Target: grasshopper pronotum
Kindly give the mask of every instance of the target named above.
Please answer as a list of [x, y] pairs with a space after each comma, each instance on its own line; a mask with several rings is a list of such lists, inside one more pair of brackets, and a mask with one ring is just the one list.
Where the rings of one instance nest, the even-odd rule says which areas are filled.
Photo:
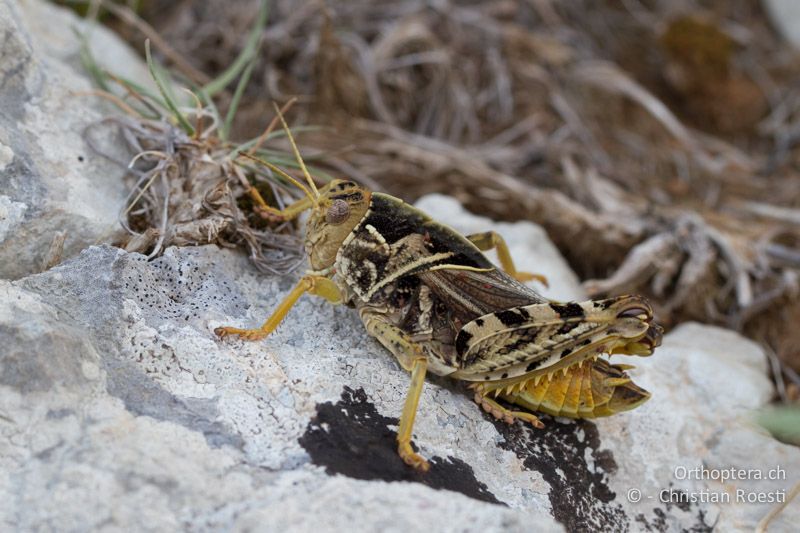
[[[646, 300], [637, 296], [623, 296], [606, 300], [561, 303], [548, 300], [520, 282], [538, 277], [517, 271], [502, 238], [493, 231], [465, 237], [395, 197], [371, 191], [350, 181], [335, 180], [318, 190], [302, 160], [287, 125], [275, 107], [307, 183], [307, 187], [270, 163], [262, 162], [304, 191], [303, 198], [280, 211], [261, 202], [261, 211], [274, 219], [289, 220], [310, 209], [304, 244], [311, 268], [262, 326], [253, 330], [221, 326], [214, 331], [220, 336], [235, 335], [251, 340], [263, 339], [275, 329], [301, 295], [308, 292], [334, 303], [355, 307], [368, 333], [382, 343], [412, 376], [398, 431], [398, 453], [407, 464], [426, 471], [429, 463], [411, 448], [412, 429], [426, 372], [470, 382], [477, 403], [494, 416], [510, 423], [518, 419], [544, 427], [532, 410], [579, 419], [605, 416], [634, 408], [649, 399], [649, 393], [635, 385], [625, 373], [629, 365], [613, 365], [598, 356], [609, 354], [650, 355], [661, 340], [662, 329], [653, 322], [652, 310]], [[496, 248], [502, 269], [496, 268], [480, 251]], [[516, 406], [519, 410], [508, 409], [497, 400]]]

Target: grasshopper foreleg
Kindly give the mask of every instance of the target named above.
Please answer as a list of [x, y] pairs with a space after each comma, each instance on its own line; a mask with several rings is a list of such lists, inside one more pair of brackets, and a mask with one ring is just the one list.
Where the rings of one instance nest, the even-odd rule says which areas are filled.
[[221, 338], [230, 335], [235, 335], [248, 340], [259, 340], [264, 338], [275, 330], [291, 308], [302, 295], [307, 292], [324, 298], [330, 302], [336, 304], [341, 303], [342, 297], [339, 289], [333, 281], [328, 278], [321, 276], [308, 275], [303, 277], [260, 328], [248, 329], [242, 329], [231, 327], [219, 327], [214, 330]]
[[466, 237], [482, 251], [496, 249], [502, 267], [504, 271], [519, 281], [524, 282], [534, 280], [538, 281], [547, 287], [548, 283], [546, 277], [540, 274], [533, 274], [525, 272], [517, 271], [506, 242], [499, 234], [493, 231], [486, 232], [469, 235]]
[[282, 210], [277, 209], [267, 204], [257, 189], [251, 186], [247, 191], [255, 205], [255, 210], [262, 218], [277, 222], [281, 222], [295, 219], [304, 211], [308, 209], [313, 205], [311, 201], [307, 196], [287, 206]]

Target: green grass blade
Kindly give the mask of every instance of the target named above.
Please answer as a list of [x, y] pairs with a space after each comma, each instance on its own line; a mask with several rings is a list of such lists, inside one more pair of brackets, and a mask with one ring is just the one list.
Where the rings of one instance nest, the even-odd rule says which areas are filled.
[[[130, 92], [136, 94], [138, 97], [147, 102], [145, 105], [149, 111], [157, 112], [156, 107], [158, 107], [165, 111], [169, 111], [168, 107], [164, 101], [157, 95], [145, 87], [122, 76], [111, 74], [110, 79]], [[152, 115], [148, 113], [143, 113], [143, 115], [153, 119], [159, 119], [162, 115]]]
[[223, 140], [227, 140], [230, 133], [231, 126], [239, 106], [240, 100], [248, 83], [257, 58], [254, 56], [248, 64], [240, 78], [233, 96], [223, 125], [220, 134]]
[[[211, 111], [214, 117], [216, 123], [220, 128], [222, 122], [220, 116], [219, 110], [211, 97], [206, 93], [202, 87], [194, 87], [192, 90], [198, 94], [203, 104], [207, 106]], [[224, 141], [228, 140], [220, 135], [220, 138]]]
[[106, 81], [107, 77], [105, 71], [98, 65], [91, 52], [89, 45], [88, 39], [85, 33], [81, 33], [77, 28], [73, 27], [71, 29], [80, 43], [80, 47], [79, 54], [82, 65], [89, 74], [96, 85], [104, 91], [111, 92]]
[[188, 121], [185, 116], [181, 113], [167, 89], [164, 81], [156, 68], [150, 52], [150, 44], [149, 39], [145, 41], [145, 52], [147, 64], [151, 75], [159, 90], [168, 108], [173, 114], [180, 125], [189, 135], [193, 135], [195, 131], [193, 127]]
[[[234, 158], [240, 152], [245, 152], [250, 150], [258, 141], [260, 136], [249, 140], [241, 144], [237, 145], [235, 149], [231, 151], [228, 155], [229, 158]], [[291, 128], [294, 133], [318, 131], [322, 130], [324, 126], [299, 126]], [[275, 130], [265, 137], [265, 141], [268, 140], [281, 137], [286, 135], [283, 130]]]
[[[96, 86], [107, 93], [116, 94], [112, 89], [109, 82], [114, 82], [125, 87], [131, 92], [135, 92], [150, 99], [155, 103], [166, 109], [166, 106], [161, 102], [159, 98], [140, 86], [131, 81], [109, 73], [98, 64], [92, 54], [87, 33], [80, 33], [77, 28], [73, 27], [72, 30], [80, 42], [80, 49], [79, 54], [82, 65], [89, 74]], [[142, 106], [129, 102], [129, 105], [139, 113], [143, 117], [155, 119], [160, 118], [149, 113], [146, 109], [142, 109]]]
[[335, 178], [327, 172], [322, 170], [318, 167], [314, 165], [307, 165], [307, 168], [314, 178], [321, 178], [325, 182], [330, 182]]
[[232, 65], [216, 78], [208, 83], [203, 88], [208, 95], [212, 97], [221, 91], [239, 75], [247, 66], [255, 56], [259, 45], [262, 33], [267, 21], [269, 9], [269, 0], [262, 0], [256, 20], [255, 24], [250, 33], [244, 48]]
[[779, 439], [800, 444], [800, 407], [782, 406], [767, 409], [760, 411], [757, 415], [757, 422], [762, 426]]
[[[287, 168], [300, 169], [299, 163], [288, 155], [280, 154], [273, 152], [264, 153], [264, 152], [259, 151], [255, 153], [262, 159], [276, 165], [277, 166]], [[314, 178], [320, 178], [325, 182], [332, 180], [333, 178], [330, 174], [313, 165], [305, 165]], [[309, 160], [307, 157], [303, 159]]]

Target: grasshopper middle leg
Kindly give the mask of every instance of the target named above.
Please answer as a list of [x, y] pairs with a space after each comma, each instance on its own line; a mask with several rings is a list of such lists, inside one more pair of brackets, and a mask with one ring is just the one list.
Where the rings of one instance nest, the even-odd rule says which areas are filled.
[[334, 304], [341, 303], [342, 297], [339, 289], [333, 281], [325, 277], [308, 275], [303, 277], [260, 328], [244, 329], [229, 327], [217, 327], [214, 332], [221, 337], [235, 335], [248, 340], [259, 340], [264, 338], [274, 331], [298, 299], [306, 292], [322, 297]]
[[400, 421], [397, 440], [398, 444], [398, 453], [405, 463], [423, 472], [429, 470], [429, 463], [419, 454], [414, 451], [411, 445], [413, 426], [423, 386], [428, 364], [427, 358], [418, 345], [409, 340], [407, 334], [396, 326], [390, 323], [380, 311], [362, 307], [360, 314], [363, 322], [368, 333], [374, 337], [390, 351], [394, 354], [403, 368], [411, 372], [411, 382], [404, 406]]
[[492, 230], [487, 232], [472, 234], [466, 237], [482, 251], [486, 251], [495, 248], [502, 267], [504, 271], [519, 281], [525, 282], [526, 281], [536, 280], [546, 286], [548, 285], [546, 277], [540, 274], [533, 274], [525, 272], [517, 271], [507, 245], [502, 236]]

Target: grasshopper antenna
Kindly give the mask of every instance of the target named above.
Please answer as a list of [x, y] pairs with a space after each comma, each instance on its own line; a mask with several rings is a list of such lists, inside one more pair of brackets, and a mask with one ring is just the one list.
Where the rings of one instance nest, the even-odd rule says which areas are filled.
[[316, 199], [319, 200], [319, 193], [311, 176], [307, 169], [296, 145], [295, 141], [279, 107], [274, 101], [273, 106], [281, 122], [283, 128], [286, 133], [291, 145], [294, 154], [307, 181], [314, 193]]
[[269, 162], [245, 152], [238, 152], [238, 156], [242, 156], [257, 162], [267, 167], [289, 181], [301, 190], [311, 201], [315, 205], [317, 204], [318, 192], [316, 197], [309, 191], [307, 187], [287, 173], [275, 165]]

